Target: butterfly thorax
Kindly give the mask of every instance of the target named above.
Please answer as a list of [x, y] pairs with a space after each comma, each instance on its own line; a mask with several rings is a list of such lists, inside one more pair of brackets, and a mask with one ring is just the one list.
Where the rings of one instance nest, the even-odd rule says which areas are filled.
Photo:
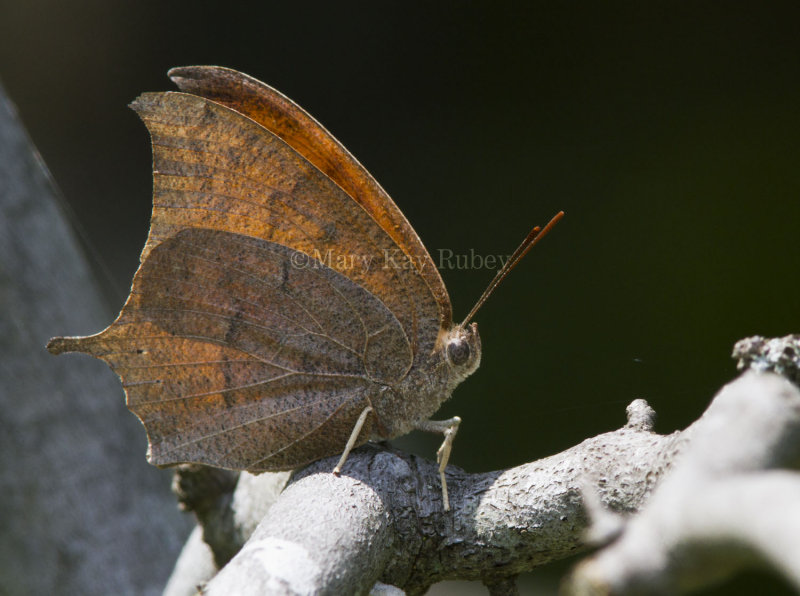
[[452, 394], [457, 385], [475, 371], [480, 364], [481, 346], [477, 325], [473, 323], [467, 327], [455, 326], [443, 332], [436, 348], [429, 356], [413, 366], [405, 377], [397, 384], [383, 388], [373, 401], [378, 423], [374, 426], [372, 439], [391, 439], [406, 434], [415, 428], [417, 423], [429, 419]]

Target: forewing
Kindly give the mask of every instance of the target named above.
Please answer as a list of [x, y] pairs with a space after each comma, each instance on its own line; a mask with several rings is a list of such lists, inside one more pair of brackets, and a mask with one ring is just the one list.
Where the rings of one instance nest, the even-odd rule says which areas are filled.
[[146, 93], [131, 104], [151, 131], [154, 157], [154, 204], [150, 234], [142, 256], [143, 263], [152, 247], [186, 227], [223, 230], [281, 244], [323, 262], [379, 298], [398, 319], [417, 359], [426, 358], [434, 348], [441, 326], [440, 305], [411, 259], [365, 209], [315, 166], [275, 135], [256, 122], [224, 106], [197, 96], [180, 93]]
[[451, 305], [444, 283], [426, 249], [411, 225], [386, 192], [368, 172], [331, 133], [293, 101], [269, 86], [247, 75], [234, 70], [216, 66], [192, 66], [170, 69], [169, 76], [181, 90], [213, 100], [247, 116], [279, 137], [335, 182], [355, 201], [364, 208], [379, 226], [388, 234], [417, 273], [425, 282], [428, 291], [437, 302], [440, 328], [449, 328], [451, 321]]

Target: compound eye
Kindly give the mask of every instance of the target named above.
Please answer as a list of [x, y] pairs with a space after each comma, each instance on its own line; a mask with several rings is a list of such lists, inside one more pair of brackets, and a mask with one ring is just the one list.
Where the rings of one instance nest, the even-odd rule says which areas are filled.
[[457, 340], [449, 343], [447, 347], [448, 356], [451, 362], [455, 365], [462, 365], [466, 363], [470, 356], [470, 348], [467, 342], [463, 340]]

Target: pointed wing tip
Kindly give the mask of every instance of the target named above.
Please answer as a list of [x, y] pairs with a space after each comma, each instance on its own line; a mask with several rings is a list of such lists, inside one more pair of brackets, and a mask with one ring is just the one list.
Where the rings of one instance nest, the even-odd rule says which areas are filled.
[[[234, 73], [235, 71], [225, 67], [210, 65], [192, 65], [169, 68], [167, 75], [181, 91], [192, 92], [192, 88], [203, 82], [228, 73]], [[164, 92], [144, 92], [127, 105], [132, 109], [138, 113], [142, 113], [145, 109], [151, 105], [153, 97], [166, 94]]]
[[167, 75], [179, 88], [183, 89], [185, 85], [197, 82], [202, 82], [207, 80], [236, 74], [235, 70], [225, 67], [213, 65], [193, 65], [189, 66], [174, 67], [168, 70]]
[[179, 96], [186, 96], [186, 92], [168, 91], [166, 92], [146, 92], [141, 94], [128, 104], [128, 107], [135, 111], [141, 120], [147, 124], [148, 119], [152, 118], [157, 114], [161, 113], [166, 108], [175, 109], [175, 102], [180, 102]]
[[56, 355], [64, 353], [82, 351], [79, 346], [84, 337], [54, 337], [47, 343], [46, 348], [51, 354]]
[[203, 70], [209, 68], [205, 66], [181, 66], [170, 68], [167, 73], [167, 76], [180, 87], [179, 79], [195, 79], [201, 74]]
[[140, 117], [153, 106], [155, 97], [162, 95], [164, 93], [154, 92], [146, 92], [141, 94], [128, 104], [128, 107], [135, 111]]

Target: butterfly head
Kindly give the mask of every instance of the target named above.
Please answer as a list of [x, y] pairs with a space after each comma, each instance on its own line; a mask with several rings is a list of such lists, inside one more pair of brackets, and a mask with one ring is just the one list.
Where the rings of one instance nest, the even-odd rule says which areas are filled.
[[476, 322], [465, 325], [457, 325], [451, 328], [446, 334], [442, 345], [445, 359], [451, 368], [452, 374], [459, 382], [474, 372], [479, 367], [481, 356], [481, 344]]
[[441, 348], [444, 353], [444, 359], [451, 368], [451, 377], [457, 384], [470, 375], [479, 367], [481, 356], [481, 344], [476, 323], [470, 322], [487, 299], [508, 274], [536, 243], [550, 231], [553, 227], [564, 215], [564, 211], [557, 213], [543, 229], [536, 225], [497, 273], [461, 324], [455, 325], [445, 332]]

